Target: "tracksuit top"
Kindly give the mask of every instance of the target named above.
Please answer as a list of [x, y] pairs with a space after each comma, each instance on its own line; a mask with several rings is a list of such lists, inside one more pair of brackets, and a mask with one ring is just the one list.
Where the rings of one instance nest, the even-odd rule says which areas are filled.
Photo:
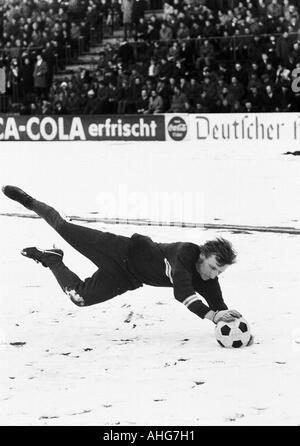
[[[128, 261], [128, 266], [130, 271], [140, 283], [140, 286], [144, 284], [161, 287], [173, 287], [175, 299], [186, 305], [188, 309], [203, 319], [210, 309], [214, 311], [228, 309], [223, 299], [218, 279], [211, 279], [204, 281], [196, 270], [196, 265], [200, 252], [200, 247], [196, 244], [184, 242], [168, 243], [159, 243], [153, 242], [151, 238], [138, 234], [134, 234], [131, 238], [130, 243]], [[196, 292], [204, 298], [208, 305], [205, 305], [195, 293]]]

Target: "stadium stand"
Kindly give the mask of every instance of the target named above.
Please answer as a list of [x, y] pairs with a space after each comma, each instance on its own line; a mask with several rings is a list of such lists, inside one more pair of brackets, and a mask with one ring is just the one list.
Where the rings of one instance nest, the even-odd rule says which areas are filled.
[[109, 0], [1, 0], [0, 5], [0, 113], [31, 114], [75, 114], [83, 111], [88, 114], [187, 112], [191, 113], [232, 112], [283, 112], [300, 110], [300, 96], [292, 92], [293, 70], [300, 67], [300, 25], [299, 20], [300, 0]]

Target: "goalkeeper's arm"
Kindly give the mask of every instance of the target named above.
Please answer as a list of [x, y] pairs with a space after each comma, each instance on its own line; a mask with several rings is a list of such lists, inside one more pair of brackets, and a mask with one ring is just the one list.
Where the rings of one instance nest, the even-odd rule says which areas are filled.
[[181, 301], [189, 310], [201, 318], [210, 320], [216, 324], [220, 321], [229, 322], [233, 321], [237, 318], [243, 317], [237, 310], [219, 310], [215, 311], [206, 306], [195, 292], [194, 294]]

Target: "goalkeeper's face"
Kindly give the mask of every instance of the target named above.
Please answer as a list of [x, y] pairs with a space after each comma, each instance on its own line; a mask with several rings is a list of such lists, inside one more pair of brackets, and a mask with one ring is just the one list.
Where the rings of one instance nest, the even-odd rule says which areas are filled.
[[196, 268], [202, 279], [206, 281], [211, 279], [215, 279], [216, 278], [227, 269], [228, 265], [221, 265], [217, 262], [216, 257], [214, 254], [207, 257], [203, 254], [200, 254], [198, 261], [196, 265]]

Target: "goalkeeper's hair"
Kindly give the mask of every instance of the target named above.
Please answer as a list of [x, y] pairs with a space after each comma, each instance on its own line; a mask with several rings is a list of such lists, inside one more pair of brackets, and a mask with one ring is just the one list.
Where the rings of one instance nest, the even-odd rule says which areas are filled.
[[217, 261], [220, 266], [231, 265], [236, 262], [237, 254], [233, 248], [232, 243], [227, 240], [223, 238], [219, 237], [215, 239], [207, 242], [202, 245], [200, 245], [201, 253], [205, 255], [206, 258], [212, 255], [215, 255]]

